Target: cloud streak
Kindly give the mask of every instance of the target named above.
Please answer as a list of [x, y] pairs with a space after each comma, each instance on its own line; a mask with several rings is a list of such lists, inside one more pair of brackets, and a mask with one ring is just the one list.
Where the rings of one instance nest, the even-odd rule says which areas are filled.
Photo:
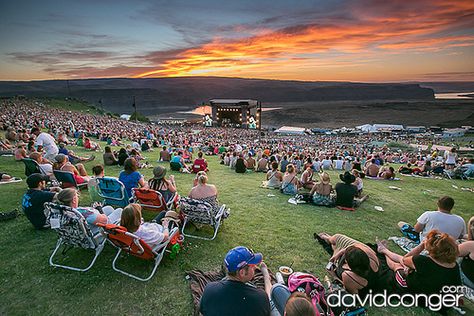
[[[401, 62], [396, 74], [402, 81], [405, 74], [410, 74], [410, 60], [413, 54], [425, 54], [428, 62], [435, 64], [435, 54], [462, 54], [463, 48], [471, 51], [474, 46], [474, 2], [470, 0], [422, 0], [409, 2], [402, 0], [384, 2], [375, 0], [335, 1], [333, 7], [324, 2], [324, 8], [302, 9], [290, 9], [287, 13], [268, 16], [257, 14], [251, 19], [242, 23], [222, 23], [221, 19], [214, 17], [192, 29], [197, 19], [186, 20], [184, 16], [174, 19], [172, 7], [159, 12], [159, 7], [140, 13], [156, 23], [166, 23], [183, 37], [182, 47], [143, 53], [121, 53], [117, 51], [123, 44], [116, 38], [105, 35], [90, 35], [77, 31], [70, 31], [71, 36], [84, 40], [67, 43], [67, 48], [54, 52], [12, 53], [8, 56], [17, 61], [35, 63], [49, 73], [70, 77], [151, 77], [207, 75], [238, 76], [292, 79], [319, 80], [331, 78], [330, 73], [335, 70], [339, 76], [345, 75], [344, 69], [352, 70], [351, 78], [357, 78], [356, 70], [365, 69], [364, 78], [370, 78], [370, 74], [380, 73], [380, 67], [399, 56], [407, 62]], [[187, 10], [187, 14], [193, 10], [203, 11], [204, 7], [197, 5]], [[456, 72], [462, 65], [456, 65], [450, 72]], [[471, 64], [468, 74], [474, 71]], [[216, 17], [223, 12], [217, 11]], [[159, 18], [153, 18], [155, 12]]]

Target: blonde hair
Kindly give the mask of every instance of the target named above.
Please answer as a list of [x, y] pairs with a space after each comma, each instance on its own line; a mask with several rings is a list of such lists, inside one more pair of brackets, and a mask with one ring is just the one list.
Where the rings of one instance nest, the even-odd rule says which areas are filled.
[[199, 175], [197, 179], [199, 184], [203, 185], [207, 183], [208, 179], [207, 175], [205, 174], [206, 173]]
[[141, 211], [141, 207], [140, 205], [135, 203], [131, 203], [123, 209], [121, 216], [121, 218], [120, 225], [125, 227], [128, 231], [133, 233], [137, 231], [141, 224], [142, 215]]
[[288, 164], [287, 167], [287, 171], [288, 173], [292, 173], [295, 172], [295, 166], [292, 164]]
[[62, 190], [58, 193], [55, 196], [55, 202], [56, 202], [63, 205], [70, 206], [72, 205], [72, 202], [77, 192], [76, 189], [72, 188], [67, 188]]

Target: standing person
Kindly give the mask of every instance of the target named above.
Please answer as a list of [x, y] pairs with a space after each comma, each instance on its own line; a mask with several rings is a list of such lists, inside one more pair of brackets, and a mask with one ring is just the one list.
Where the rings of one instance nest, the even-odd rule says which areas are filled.
[[463, 238], [463, 237], [466, 232], [466, 225], [464, 219], [457, 215], [451, 213], [454, 206], [454, 199], [448, 196], [443, 196], [437, 200], [437, 211], [426, 211], [418, 218], [416, 224], [412, 226], [404, 222], [399, 222], [398, 225], [403, 234], [408, 238], [417, 243], [421, 242], [431, 230], [435, 229], [448, 234], [455, 239]]
[[22, 209], [29, 221], [31, 222], [35, 229], [41, 229], [50, 227], [46, 223], [47, 216], [44, 211], [44, 202], [52, 202], [57, 192], [62, 190], [59, 188], [46, 189], [46, 182], [49, 177], [38, 173], [34, 173], [29, 176], [26, 181], [28, 188], [27, 192], [23, 195], [22, 202]]
[[456, 164], [457, 157], [456, 148], [453, 147], [450, 151], [447, 151], [447, 150], [444, 152], [445, 166], [446, 169], [454, 169], [454, 168]]
[[[227, 269], [227, 278], [220, 281], [209, 283], [205, 288], [200, 303], [200, 312], [205, 316], [219, 316], [223, 315], [232, 316], [270, 316], [271, 310], [269, 299], [271, 288], [271, 280], [266, 265], [262, 262], [263, 257], [261, 253], [254, 253], [246, 247], [240, 246], [232, 249], [228, 252], [224, 260], [224, 263]], [[264, 277], [265, 287], [265, 291], [256, 288], [248, 283], [254, 278], [257, 265], [261, 265], [261, 270]]]
[[44, 157], [49, 160], [52, 161], [56, 156], [59, 152], [59, 149], [54, 139], [50, 134], [39, 131], [41, 130], [37, 127], [33, 127], [30, 133], [36, 135], [35, 144], [35, 146], [40, 146], [44, 149], [45, 153]]

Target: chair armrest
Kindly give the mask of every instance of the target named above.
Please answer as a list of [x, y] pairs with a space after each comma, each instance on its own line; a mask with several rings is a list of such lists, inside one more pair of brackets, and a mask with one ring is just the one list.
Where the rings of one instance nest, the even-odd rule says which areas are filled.
[[168, 239], [165, 241], [164, 241], [158, 245], [153, 248], [152, 251], [156, 254], [162, 249], [166, 247], [170, 241], [179, 231], [178, 227], [175, 227], [170, 231]]

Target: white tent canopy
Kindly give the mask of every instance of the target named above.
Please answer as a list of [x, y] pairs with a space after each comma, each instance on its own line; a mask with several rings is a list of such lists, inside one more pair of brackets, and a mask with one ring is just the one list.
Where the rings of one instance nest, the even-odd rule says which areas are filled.
[[304, 128], [287, 126], [283, 126], [273, 132], [283, 134], [294, 134], [298, 135], [305, 134], [306, 129]]
[[404, 129], [403, 125], [391, 124], [372, 124], [374, 125], [369, 124], [366, 124], [358, 126], [355, 128], [358, 129], [364, 132], [370, 132], [385, 131], [404, 130]]

